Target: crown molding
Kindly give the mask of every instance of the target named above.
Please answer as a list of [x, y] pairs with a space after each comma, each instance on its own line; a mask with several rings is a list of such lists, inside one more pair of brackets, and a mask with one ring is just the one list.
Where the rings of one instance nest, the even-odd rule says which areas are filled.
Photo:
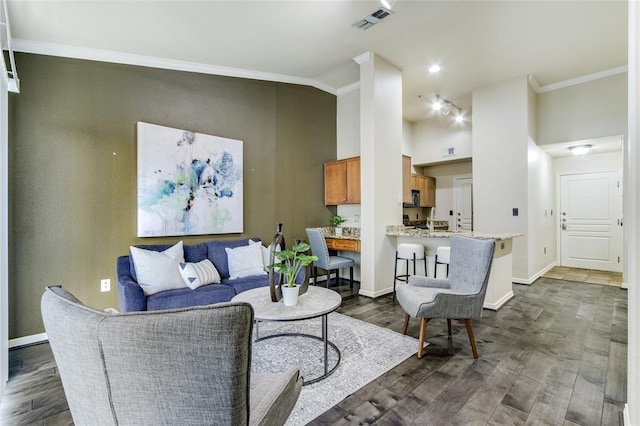
[[371, 51], [367, 51], [353, 58], [352, 59], [359, 65], [360, 65], [370, 60], [372, 56], [372, 52]]
[[533, 90], [537, 93], [539, 93], [540, 87], [539, 83], [538, 82], [533, 75], [527, 75], [529, 83]]
[[42, 42], [20, 39], [12, 39], [13, 51], [19, 52], [85, 60], [122, 64], [196, 73], [225, 76], [310, 86], [337, 96], [337, 89], [316, 80], [287, 75], [249, 70], [238, 68], [210, 65], [199, 63], [167, 59], [127, 53]]
[[341, 87], [337, 89], [337, 95], [339, 96], [359, 89], [360, 87], [360, 82], [358, 81], [351, 84]]
[[[536, 93], [542, 93], [551, 91], [576, 85], [619, 74], [626, 73], [628, 69], [627, 64], [622, 66], [616, 67], [590, 74], [542, 86], [538, 86], [537, 90], [532, 84]], [[528, 77], [534, 80], [533, 76]]]

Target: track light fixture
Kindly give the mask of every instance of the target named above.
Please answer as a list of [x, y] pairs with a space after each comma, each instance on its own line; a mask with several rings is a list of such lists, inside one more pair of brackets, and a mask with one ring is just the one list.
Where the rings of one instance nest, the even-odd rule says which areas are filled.
[[465, 116], [462, 109], [450, 101], [442, 98], [437, 94], [435, 99], [431, 106], [433, 110], [445, 116], [450, 116], [454, 117], [454, 121], [460, 124], [465, 121]]

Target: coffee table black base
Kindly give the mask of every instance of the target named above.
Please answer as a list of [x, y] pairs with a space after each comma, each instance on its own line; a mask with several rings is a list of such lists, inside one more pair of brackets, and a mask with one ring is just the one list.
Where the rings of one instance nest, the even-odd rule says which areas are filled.
[[[324, 365], [324, 374], [309, 380], [305, 377], [303, 377], [303, 386], [309, 385], [320, 381], [328, 377], [335, 372], [341, 361], [341, 353], [337, 346], [333, 342], [326, 340], [321, 337], [304, 333], [280, 333], [261, 337], [255, 340], [257, 342], [273, 338], [282, 337], [304, 337], [314, 339], [325, 343]], [[337, 360], [334, 366], [330, 370], [328, 367], [328, 355], [327, 351], [329, 346], [333, 348], [337, 356]]]

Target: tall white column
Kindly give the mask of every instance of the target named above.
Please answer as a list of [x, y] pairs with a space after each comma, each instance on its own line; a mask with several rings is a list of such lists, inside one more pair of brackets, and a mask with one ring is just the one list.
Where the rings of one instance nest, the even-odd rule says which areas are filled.
[[625, 143], [625, 162], [624, 166], [625, 178], [624, 192], [625, 242], [626, 264], [628, 268], [626, 272], [625, 279], [628, 285], [628, 337], [627, 354], [628, 360], [627, 383], [627, 405], [625, 409], [625, 425], [640, 425], [640, 316], [638, 311], [640, 307], [640, 290], [639, 286], [640, 272], [640, 190], [638, 186], [640, 179], [640, 126], [638, 102], [640, 101], [640, 44], [637, 40], [640, 36], [640, 6], [637, 0], [629, 0], [628, 40], [628, 137]]
[[371, 297], [377, 297], [392, 291], [395, 250], [394, 240], [389, 239], [385, 234], [386, 225], [401, 223], [402, 209], [402, 75], [400, 70], [375, 53], [367, 52], [353, 59], [360, 65], [360, 145], [361, 167], [361, 279], [360, 294]]
[[[526, 234], [513, 240], [513, 277], [524, 281], [528, 279], [527, 239], [528, 235], [528, 143], [529, 139], [528, 110], [528, 84], [527, 77], [523, 76], [473, 91], [472, 137], [473, 173], [474, 230], [482, 232], [510, 232]], [[517, 208], [517, 216], [513, 213]]]

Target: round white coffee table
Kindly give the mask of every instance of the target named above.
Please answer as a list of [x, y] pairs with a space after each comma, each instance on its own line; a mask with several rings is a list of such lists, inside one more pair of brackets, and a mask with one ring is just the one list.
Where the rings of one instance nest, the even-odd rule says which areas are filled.
[[[261, 287], [243, 292], [233, 297], [232, 302], [245, 302], [251, 304], [254, 310], [254, 316], [256, 328], [256, 342], [268, 339], [286, 336], [299, 336], [319, 340], [324, 343], [324, 374], [308, 380], [304, 379], [304, 385], [315, 383], [331, 375], [338, 367], [341, 357], [341, 353], [337, 346], [328, 339], [328, 325], [327, 316], [341, 305], [342, 299], [337, 292], [321, 287], [309, 286], [307, 292], [299, 297], [297, 306], [285, 306], [282, 300], [278, 302], [271, 302], [270, 287]], [[274, 322], [295, 321], [310, 319], [321, 317], [322, 323], [322, 337], [303, 333], [282, 333], [259, 337], [259, 322], [266, 321]], [[328, 360], [328, 347], [333, 348], [337, 355], [337, 360], [334, 366], [329, 369]]]

